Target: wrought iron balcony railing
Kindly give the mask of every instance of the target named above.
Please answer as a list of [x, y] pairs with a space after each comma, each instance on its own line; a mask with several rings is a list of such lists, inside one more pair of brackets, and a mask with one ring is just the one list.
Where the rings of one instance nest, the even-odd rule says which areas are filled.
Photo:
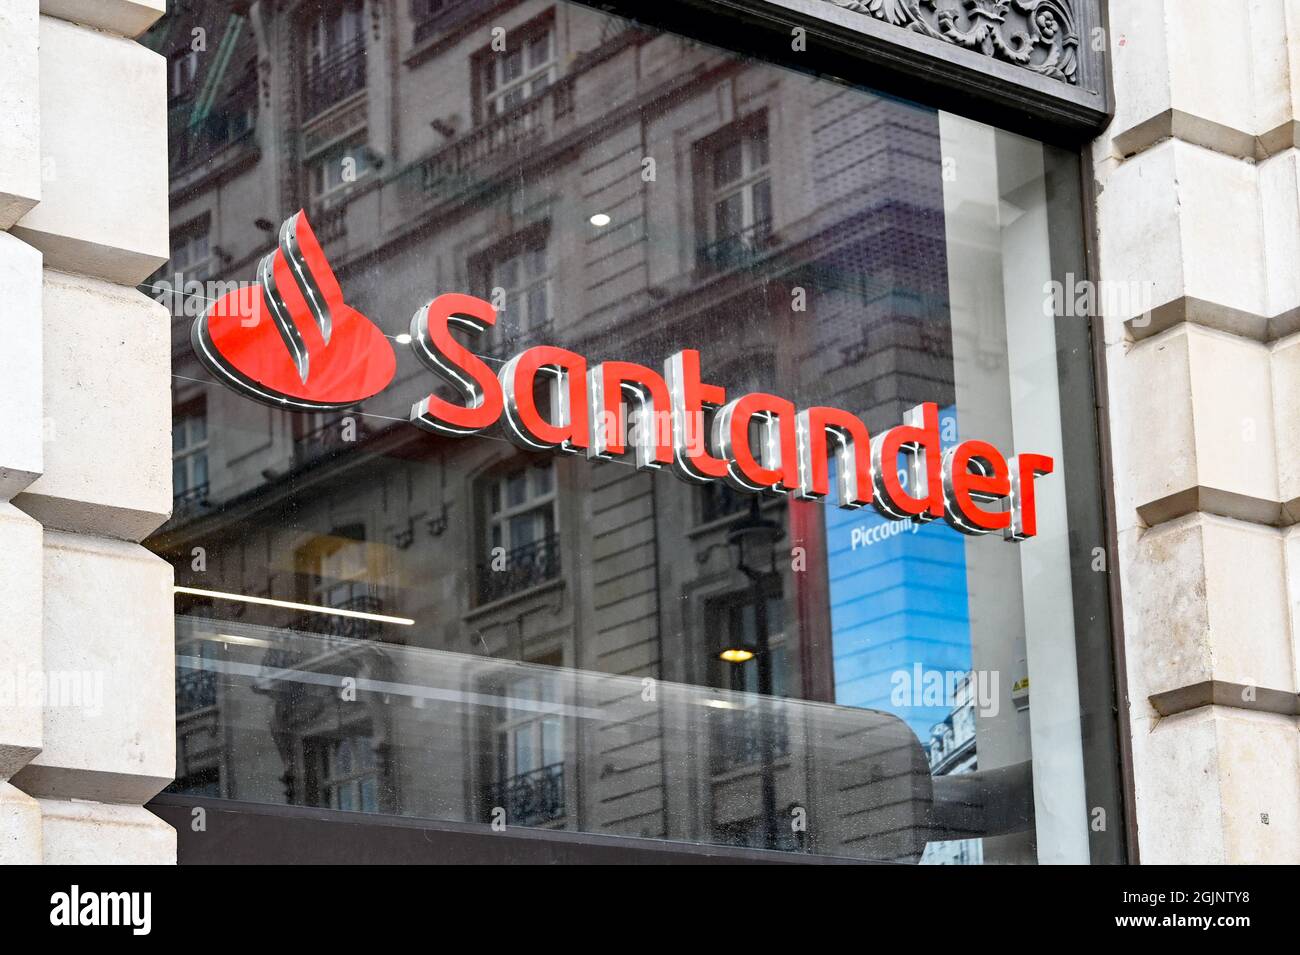
[[310, 119], [366, 88], [366, 53], [365, 38], [362, 34], [321, 60], [313, 63], [304, 80], [302, 100], [304, 118]]
[[771, 220], [762, 220], [738, 232], [718, 239], [699, 248], [697, 257], [700, 267], [708, 271], [721, 271], [751, 264], [763, 255], [773, 244]]
[[534, 155], [537, 149], [555, 138], [556, 122], [569, 115], [573, 109], [571, 81], [562, 78], [544, 92], [532, 97], [510, 110], [481, 124], [417, 164], [415, 168], [419, 178], [419, 187], [430, 199], [439, 200], [471, 188], [512, 161], [523, 161]]
[[[290, 629], [346, 639], [373, 640], [380, 636], [383, 626], [380, 622], [363, 618], [317, 613], [302, 613], [290, 622]], [[339, 585], [334, 588], [335, 594], [324, 602], [333, 609], [374, 614], [384, 614], [384, 603], [374, 592], [369, 582], [359, 581], [346, 585]]]
[[205, 482], [182, 490], [174, 494], [172, 514], [172, 520], [176, 520], [193, 515], [209, 506], [209, 484]]
[[534, 826], [561, 818], [565, 815], [564, 763], [557, 763], [536, 770], [519, 774], [487, 787], [485, 798], [489, 813], [495, 806], [505, 809], [507, 825]]
[[504, 556], [504, 566], [495, 569], [492, 562], [478, 566], [478, 603], [484, 604], [558, 577], [561, 567], [559, 540], [558, 535], [551, 534], [539, 540], [508, 551]]

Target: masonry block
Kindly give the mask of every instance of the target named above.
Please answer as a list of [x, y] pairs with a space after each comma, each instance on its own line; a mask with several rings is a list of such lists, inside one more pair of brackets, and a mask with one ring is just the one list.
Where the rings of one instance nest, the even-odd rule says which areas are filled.
[[0, 607], [4, 615], [4, 631], [0, 643], [0, 783], [10, 778], [40, 752], [43, 740], [43, 690], [44, 682], [42, 621], [43, 605], [42, 557], [42, 529], [40, 524], [10, 504], [0, 503]]
[[44, 474], [14, 499], [16, 504], [50, 528], [138, 541], [162, 524], [171, 511], [170, 432], [171, 423], [169, 314], [166, 308], [136, 290], [46, 270], [44, 286], [44, 337], [45, 419]]
[[138, 545], [47, 530], [45, 537], [44, 572], [45, 613], [43, 662], [48, 673], [58, 674], [65, 690], [45, 704], [43, 749], [12, 781], [33, 796], [142, 804], [173, 780], [175, 767], [175, 658], [171, 566]]
[[166, 59], [135, 42], [49, 17], [41, 17], [39, 69], [43, 174], [41, 202], [13, 226], [14, 234], [43, 251], [46, 266], [130, 285], [141, 282], [169, 257]]
[[0, 233], [0, 315], [0, 408], [4, 409], [5, 423], [0, 432], [0, 501], [7, 501], [37, 478], [43, 469], [43, 365], [42, 274], [40, 253], [11, 235]]
[[1294, 717], [1209, 706], [1161, 719], [1134, 722], [1135, 791], [1141, 859], [1144, 864], [1297, 864], [1300, 860], [1300, 738]]
[[1196, 514], [1140, 533], [1131, 547], [1124, 547], [1129, 556], [1124, 581], [1129, 692], [1135, 711], [1150, 717], [1149, 696], [1214, 680], [1295, 693], [1295, 685], [1283, 531], [1205, 514]]
[[1192, 324], [1182, 324], [1154, 338], [1131, 345], [1111, 345], [1108, 352], [1113, 402], [1118, 521], [1126, 527], [1135, 512], [1145, 524], [1155, 524], [1198, 510], [1270, 524], [1284, 522], [1279, 495], [1269, 348], [1259, 343]]
[[176, 833], [170, 826], [143, 807], [44, 799], [39, 799], [43, 831], [43, 862], [48, 865], [174, 865], [176, 860]]
[[41, 864], [43, 856], [43, 843], [41, 811], [37, 801], [10, 784], [0, 782], [0, 866]]
[[0, 230], [6, 230], [37, 204], [41, 196], [41, 157], [38, 52], [38, 17], [36, 0], [7, 0], [0, 8], [0, 62], [4, 62], [4, 69], [0, 74], [0, 115], [3, 119], [3, 134], [0, 138]]

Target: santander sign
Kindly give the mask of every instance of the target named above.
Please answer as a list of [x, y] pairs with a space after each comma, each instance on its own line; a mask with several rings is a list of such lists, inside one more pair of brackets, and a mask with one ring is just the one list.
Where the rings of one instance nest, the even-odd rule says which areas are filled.
[[[410, 423], [441, 435], [470, 436], [501, 425], [513, 442], [527, 449], [556, 451], [609, 460], [630, 456], [638, 469], [665, 469], [690, 482], [724, 481], [739, 491], [788, 495], [814, 502], [830, 496], [833, 456], [837, 506], [852, 509], [871, 505], [886, 518], [924, 523], [940, 518], [965, 535], [1001, 533], [1007, 541], [1021, 541], [1037, 534], [1035, 478], [1054, 472], [1052, 457], [1026, 452], [1007, 457], [987, 441], [969, 440], [942, 449], [937, 404], [927, 401], [906, 412], [902, 423], [872, 436], [859, 416], [825, 405], [798, 409], [787, 399], [761, 392], [733, 395], [703, 379], [700, 352], [687, 348], [667, 357], [661, 371], [625, 361], [591, 362], [576, 352], [553, 346], [528, 347], [495, 370], [452, 333], [480, 337], [497, 321], [492, 304], [470, 295], [449, 292], [416, 310], [410, 324], [411, 348], [419, 362], [455, 389], [457, 402], [432, 393], [412, 406]], [[195, 321], [191, 337], [198, 358], [222, 383], [249, 397], [287, 410], [347, 409], [385, 389], [395, 375], [395, 357], [386, 337], [368, 318], [344, 304], [341, 288], [302, 211], [282, 226], [278, 248], [260, 262], [257, 285], [227, 294]]]

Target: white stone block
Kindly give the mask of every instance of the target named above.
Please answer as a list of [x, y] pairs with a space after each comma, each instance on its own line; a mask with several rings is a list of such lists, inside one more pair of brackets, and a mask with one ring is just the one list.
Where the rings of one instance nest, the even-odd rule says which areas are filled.
[[0, 8], [0, 61], [5, 65], [0, 77], [0, 115], [3, 119], [3, 134], [0, 138], [0, 230], [7, 230], [36, 204], [41, 196], [41, 148], [39, 114], [38, 17], [36, 0], [7, 0]]
[[1114, 346], [1107, 351], [1113, 391], [1116, 478], [1120, 526], [1128, 526], [1134, 510], [1149, 525], [1200, 509], [1264, 523], [1280, 523], [1282, 516], [1277, 477], [1269, 348], [1259, 343], [1192, 324], [1182, 324], [1130, 347]]
[[[1154, 334], [1189, 312], [1196, 321], [1261, 339], [1266, 336], [1268, 301], [1266, 290], [1264, 244], [1256, 166], [1202, 148], [1173, 140], [1152, 148], [1118, 166], [1109, 175], [1098, 201], [1100, 266], [1107, 283], [1150, 290], [1148, 302], [1157, 311], [1152, 325], [1132, 327], [1135, 337]], [[1126, 321], [1141, 316], [1143, 307], [1131, 307], [1118, 317]], [[1135, 294], [1130, 299], [1145, 306], [1143, 296]]]
[[1271, 349], [1271, 368], [1276, 438], [1279, 452], [1277, 456], [1279, 495], [1290, 523], [1300, 522], [1300, 453], [1300, 388], [1300, 333], [1277, 342]]
[[41, 864], [43, 857], [42, 818], [38, 802], [12, 785], [0, 782], [0, 866]]
[[1124, 578], [1129, 695], [1136, 715], [1153, 716], [1148, 697], [1212, 680], [1292, 693], [1296, 690], [1282, 530], [1199, 513], [1140, 533], [1130, 550]]
[[1292, 117], [1285, 16], [1279, 0], [1148, 0], [1140, 3], [1116, 4], [1110, 14], [1110, 57], [1116, 91], [1116, 114], [1104, 140], [1120, 155], [1136, 153], [1171, 135], [1236, 156], [1256, 158], [1257, 136], [1271, 132]]
[[168, 258], [168, 164], [165, 59], [135, 42], [49, 17], [40, 17], [40, 89], [43, 174], [41, 202], [13, 226], [14, 233], [44, 252], [46, 266], [130, 285], [141, 282]]
[[1295, 864], [1300, 861], [1300, 755], [1295, 718], [1217, 707], [1204, 707], [1163, 719], [1137, 721], [1134, 726], [1135, 795], [1141, 859], [1144, 864]]
[[1293, 680], [1296, 687], [1300, 690], [1300, 526], [1294, 526], [1286, 529], [1284, 533], [1284, 549], [1286, 564], [1288, 601], [1291, 609], [1291, 624], [1289, 631]]
[[40, 0], [40, 13], [130, 37], [139, 36], [166, 12], [166, 0]]
[[4, 408], [5, 424], [0, 431], [0, 501], [7, 501], [38, 477], [43, 469], [42, 434], [43, 430], [42, 281], [41, 256], [39, 252], [11, 235], [0, 233], [0, 315], [0, 408]]
[[59, 674], [66, 690], [45, 705], [43, 750], [12, 779], [16, 786], [37, 797], [86, 799], [142, 804], [172, 781], [175, 768], [175, 658], [171, 566], [136, 544], [47, 531], [45, 535], [44, 574], [45, 605], [44, 664], [48, 673]]
[[4, 615], [4, 628], [0, 643], [0, 783], [8, 779], [40, 752], [43, 740], [43, 696], [40, 690], [44, 682], [42, 621], [43, 617], [42, 530], [40, 524], [10, 504], [0, 503], [0, 608]]
[[46, 270], [44, 288], [45, 425], [44, 473], [13, 501], [50, 528], [132, 540], [141, 539], [164, 522], [171, 510], [170, 434], [171, 418], [169, 313], [164, 306], [134, 289]]
[[50, 865], [172, 865], [176, 862], [176, 833], [170, 826], [143, 807], [47, 799], [39, 799], [43, 825], [44, 863]]
[[1294, 264], [1300, 261], [1300, 154], [1294, 149], [1290, 149], [1258, 165], [1260, 208], [1265, 250], [1266, 312], [1270, 318], [1269, 337], [1273, 338], [1300, 330], [1300, 271]]

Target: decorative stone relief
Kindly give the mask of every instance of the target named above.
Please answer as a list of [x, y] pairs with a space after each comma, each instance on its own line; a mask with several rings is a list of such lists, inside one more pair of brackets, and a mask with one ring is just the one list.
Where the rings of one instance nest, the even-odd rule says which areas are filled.
[[837, 6], [956, 45], [1070, 84], [1077, 84], [1079, 43], [1077, 6], [1079, 0], [823, 0]]

